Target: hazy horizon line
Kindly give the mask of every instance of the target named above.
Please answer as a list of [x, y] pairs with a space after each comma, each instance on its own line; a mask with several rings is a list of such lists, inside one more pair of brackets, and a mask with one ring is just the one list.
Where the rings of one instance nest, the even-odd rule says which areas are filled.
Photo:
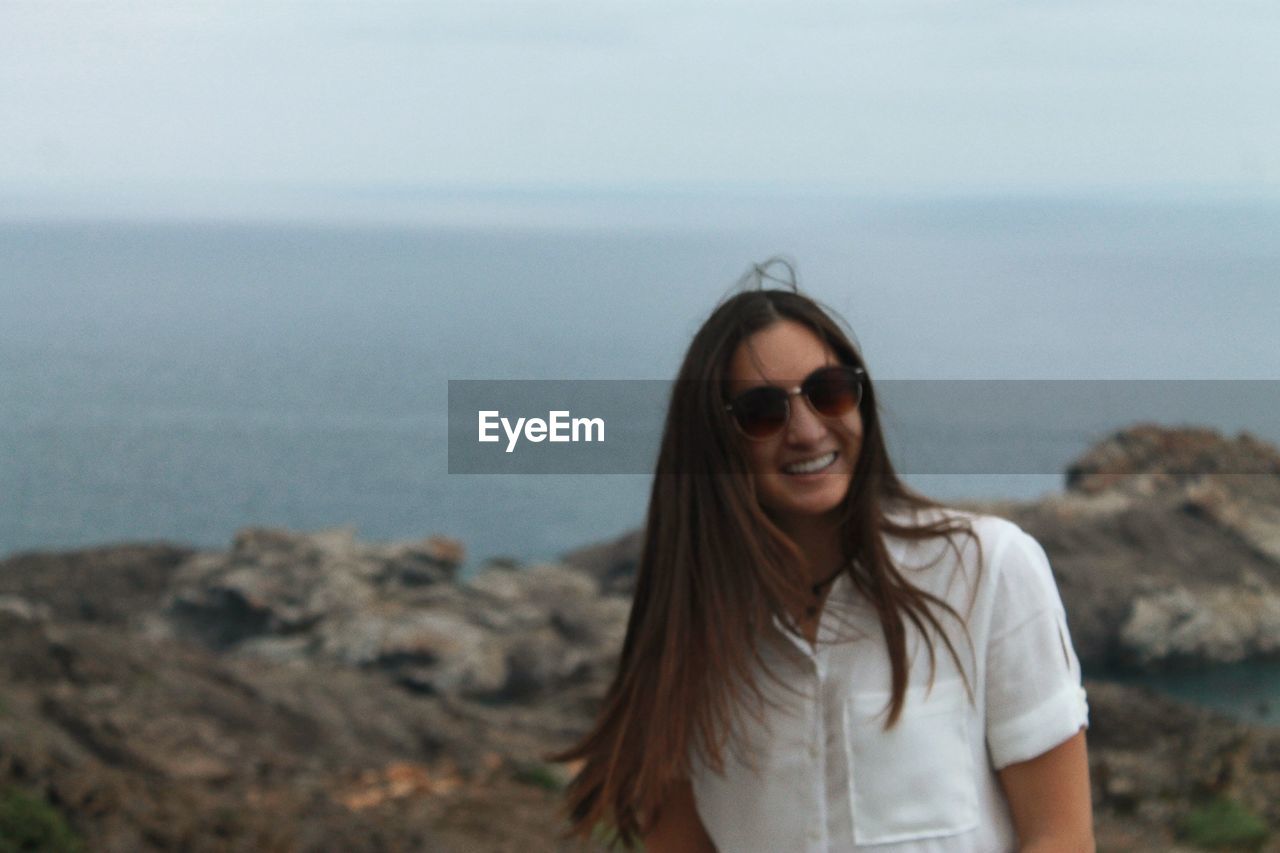
[[172, 182], [147, 183], [0, 186], [0, 222], [83, 221], [159, 222], [290, 222], [369, 225], [558, 226], [579, 228], [748, 227], [770, 223], [776, 203], [791, 206], [791, 211], [821, 219], [823, 215], [879, 207], [930, 205], [1073, 205], [1108, 207], [1243, 205], [1269, 209], [1280, 206], [1280, 189], [1268, 186], [1140, 185], [868, 187], [731, 183], [568, 184], [314, 183]]

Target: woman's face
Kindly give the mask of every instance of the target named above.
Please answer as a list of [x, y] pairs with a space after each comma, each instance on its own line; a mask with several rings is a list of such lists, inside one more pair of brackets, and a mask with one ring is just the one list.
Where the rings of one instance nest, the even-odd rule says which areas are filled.
[[[743, 439], [760, 504], [783, 525], [789, 520], [823, 515], [837, 508], [848, 493], [861, 445], [863, 426], [858, 408], [835, 420], [817, 415], [802, 394], [790, 397], [790, 418], [779, 434], [762, 440]], [[730, 361], [730, 399], [751, 388], [771, 384], [791, 391], [818, 368], [840, 364], [836, 354], [805, 326], [790, 320], [782, 320], [752, 335], [740, 345]], [[814, 473], [793, 473], [788, 468], [835, 454], [831, 462]]]

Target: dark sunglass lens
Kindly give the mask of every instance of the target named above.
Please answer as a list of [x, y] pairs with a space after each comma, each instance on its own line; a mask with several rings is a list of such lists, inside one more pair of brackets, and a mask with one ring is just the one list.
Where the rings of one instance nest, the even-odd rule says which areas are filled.
[[856, 408], [860, 401], [861, 384], [857, 375], [849, 368], [840, 367], [821, 370], [811, 375], [804, 385], [804, 392], [816, 411], [827, 417], [836, 417], [844, 415]]
[[777, 388], [758, 388], [744, 393], [737, 398], [733, 405], [733, 412], [742, 431], [748, 436], [754, 438], [763, 438], [774, 434], [784, 427], [787, 419], [787, 398], [785, 392]]

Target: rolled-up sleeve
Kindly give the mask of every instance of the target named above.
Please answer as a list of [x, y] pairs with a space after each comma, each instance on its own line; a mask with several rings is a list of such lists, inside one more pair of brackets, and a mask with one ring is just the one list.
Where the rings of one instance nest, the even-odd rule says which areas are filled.
[[990, 567], [995, 585], [986, 658], [986, 734], [992, 765], [997, 769], [1042, 755], [1088, 725], [1088, 706], [1079, 662], [1073, 647], [1062, 604], [1046, 554], [1036, 539], [1019, 529], [1009, 535], [994, 554]]

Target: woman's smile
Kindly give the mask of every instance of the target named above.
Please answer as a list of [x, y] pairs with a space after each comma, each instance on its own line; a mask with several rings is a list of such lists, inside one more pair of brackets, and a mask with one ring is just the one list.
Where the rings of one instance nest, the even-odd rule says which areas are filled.
[[808, 477], [815, 476], [835, 462], [838, 455], [838, 451], [831, 451], [824, 454], [786, 465], [782, 469], [785, 473], [793, 476]]

